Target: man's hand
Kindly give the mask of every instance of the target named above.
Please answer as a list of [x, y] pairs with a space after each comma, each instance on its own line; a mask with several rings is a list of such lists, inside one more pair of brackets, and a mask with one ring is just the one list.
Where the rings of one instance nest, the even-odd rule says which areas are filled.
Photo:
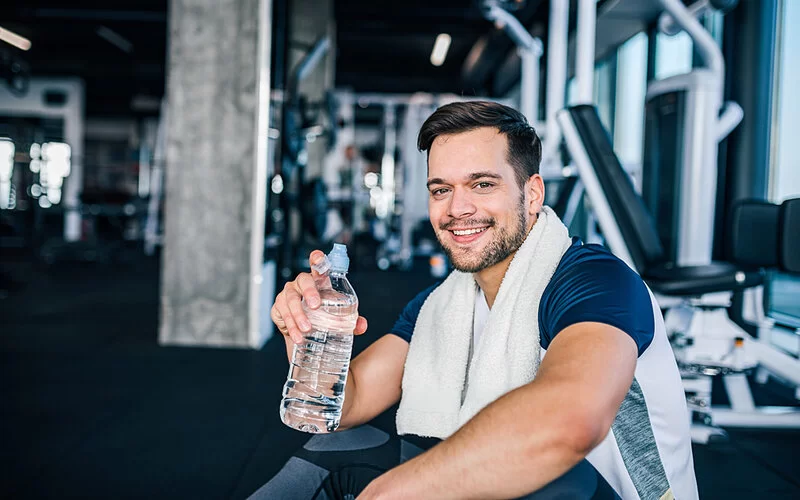
[[[359, 425], [370, 420], [400, 400], [402, 377], [405, 359], [408, 349], [408, 342], [395, 335], [384, 335], [371, 345], [351, 362], [347, 378], [340, 430]], [[277, 296], [271, 311], [271, 318], [284, 337], [289, 361], [291, 362], [294, 345], [303, 342], [304, 333], [310, 332], [312, 327], [301, 305], [303, 299], [309, 308], [316, 309], [321, 305], [317, 284], [323, 282], [313, 267], [323, 261], [324, 253], [316, 249], [310, 254], [309, 262], [312, 266], [312, 273], [302, 273], [293, 281], [286, 284], [283, 291]], [[367, 320], [359, 315], [354, 332], [357, 336], [367, 331]]]
[[[319, 273], [312, 269], [311, 273], [300, 273], [294, 281], [287, 282], [282, 292], [278, 295], [272, 308], [270, 314], [272, 320], [287, 342], [287, 350], [290, 346], [290, 341], [297, 345], [304, 341], [304, 334], [310, 332], [312, 328], [311, 324], [303, 310], [301, 301], [305, 300], [306, 305], [311, 309], [320, 308], [321, 302], [316, 282], [320, 277]], [[309, 263], [313, 266], [322, 262], [326, 255], [321, 250], [314, 250], [309, 257]], [[359, 315], [354, 332], [357, 335], [363, 334], [367, 329], [367, 320]]]

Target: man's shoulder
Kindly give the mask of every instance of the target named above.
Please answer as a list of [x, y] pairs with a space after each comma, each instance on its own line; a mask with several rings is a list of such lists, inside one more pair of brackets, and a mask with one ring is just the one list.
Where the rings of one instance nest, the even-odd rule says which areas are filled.
[[638, 277], [627, 265], [627, 264], [601, 245], [583, 243], [579, 237], [573, 237], [572, 244], [564, 254], [555, 271], [551, 283], [558, 282], [560, 277], [578, 272], [585, 276], [597, 275], [601, 279], [605, 278], [609, 272], [616, 273], [632, 274]]
[[654, 319], [653, 314], [642, 314], [644, 310], [652, 309], [650, 295], [641, 277], [624, 262], [600, 245], [584, 244], [575, 237], [573, 243], [564, 255], [542, 296], [539, 314], [540, 326], [543, 348], [559, 332], [571, 324], [587, 321], [609, 324], [629, 334], [636, 340], [640, 354], [646, 349], [653, 337]]
[[574, 237], [571, 245], [564, 254], [544, 292], [545, 297], [555, 293], [565, 287], [571, 288], [580, 283], [586, 285], [593, 283], [610, 291], [616, 288], [623, 290], [637, 289], [647, 295], [646, 286], [639, 275], [623, 261], [602, 245], [583, 243], [578, 237]]

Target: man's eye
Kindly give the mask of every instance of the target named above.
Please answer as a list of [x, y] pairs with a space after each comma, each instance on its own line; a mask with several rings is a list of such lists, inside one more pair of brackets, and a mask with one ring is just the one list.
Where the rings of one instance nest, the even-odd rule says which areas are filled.
[[488, 182], [480, 182], [476, 184], [476, 187], [482, 189], [486, 189], [490, 188], [494, 186], [492, 183]]
[[431, 191], [431, 194], [435, 196], [440, 196], [444, 194], [446, 194], [447, 190], [446, 188], [439, 188]]

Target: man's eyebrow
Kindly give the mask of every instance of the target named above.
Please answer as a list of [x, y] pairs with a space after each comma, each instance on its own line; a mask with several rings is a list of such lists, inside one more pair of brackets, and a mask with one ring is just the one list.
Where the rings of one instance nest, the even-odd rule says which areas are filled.
[[[502, 180], [502, 176], [496, 173], [488, 171], [484, 171], [482, 172], [475, 172], [468, 175], [467, 178], [470, 182], [476, 180], [483, 178], [490, 178], [498, 180]], [[431, 185], [443, 184], [447, 184], [446, 180], [439, 178], [432, 178], [427, 181], [427, 186], [429, 189]]]
[[469, 175], [469, 180], [476, 180], [482, 178], [490, 178], [500, 180], [502, 180], [502, 176], [496, 173], [486, 171], [488, 172], [475, 172]]
[[446, 184], [444, 180], [440, 178], [432, 178], [427, 181], [426, 185], [429, 189], [431, 185], [438, 184]]

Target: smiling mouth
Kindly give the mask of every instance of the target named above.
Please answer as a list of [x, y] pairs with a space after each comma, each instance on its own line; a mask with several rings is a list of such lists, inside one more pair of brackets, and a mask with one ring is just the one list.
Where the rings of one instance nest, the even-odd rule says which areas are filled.
[[451, 230], [451, 232], [457, 236], [466, 236], [481, 233], [487, 230], [488, 228], [489, 227], [484, 227], [482, 228], [467, 229], [459, 230]]

